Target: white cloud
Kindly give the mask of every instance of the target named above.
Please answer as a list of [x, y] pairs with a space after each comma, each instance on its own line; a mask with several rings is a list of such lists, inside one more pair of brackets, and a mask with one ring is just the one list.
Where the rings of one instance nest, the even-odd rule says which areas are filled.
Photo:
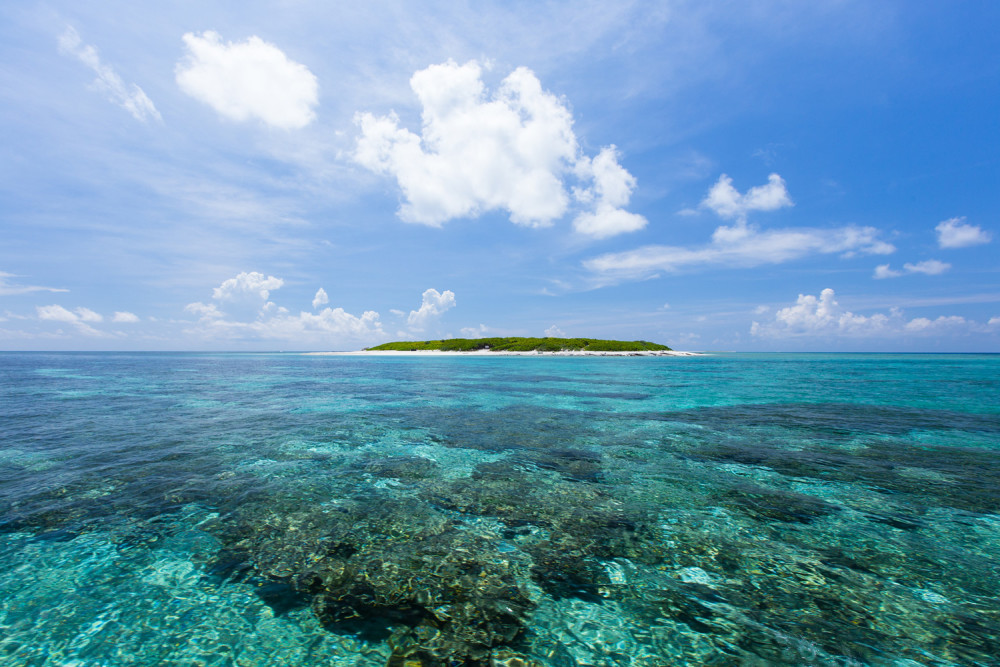
[[575, 230], [580, 233], [600, 239], [623, 233], [635, 231], [644, 228], [647, 224], [646, 218], [638, 214], [632, 213], [620, 208], [615, 208], [599, 202], [594, 211], [582, 213], [575, 218], [573, 224]]
[[772, 321], [764, 323], [752, 322], [751, 335], [767, 338], [781, 338], [814, 336], [827, 337], [896, 337], [907, 334], [928, 335], [947, 333], [964, 333], [983, 330], [983, 326], [960, 316], [941, 316], [933, 320], [922, 317], [906, 320], [901, 310], [894, 308], [885, 313], [876, 313], [867, 316], [854, 313], [841, 307], [832, 288], [823, 289], [819, 297], [800, 293], [795, 304], [777, 311]]
[[[341, 308], [325, 308], [318, 313], [302, 312], [295, 315], [283, 308], [275, 308], [273, 314], [250, 321], [229, 320], [210, 307], [202, 310], [200, 323], [203, 327], [201, 333], [214, 337], [245, 339], [249, 337], [267, 340], [278, 340], [301, 344], [313, 344], [339, 346], [355, 344], [366, 344], [385, 336], [378, 312], [366, 311], [359, 316], [352, 315]], [[187, 309], [195, 313], [202, 304], [190, 304]]]
[[238, 122], [256, 118], [268, 125], [284, 129], [300, 129], [315, 119], [314, 107], [319, 103], [317, 79], [306, 66], [291, 60], [276, 46], [253, 35], [243, 42], [222, 42], [221, 36], [212, 30], [199, 35], [188, 33], [182, 37], [188, 52], [184, 60], [175, 67], [176, 82], [184, 92], [210, 106], [223, 116]]
[[267, 301], [260, 309], [260, 313], [261, 317], [270, 316], [277, 314], [285, 314], [289, 312], [287, 308], [281, 307], [271, 301]]
[[353, 159], [374, 172], [395, 177], [405, 198], [398, 214], [404, 221], [436, 226], [454, 218], [475, 217], [493, 210], [506, 210], [513, 223], [532, 227], [545, 226], [564, 216], [570, 205], [564, 179], [573, 175], [592, 184], [575, 190], [579, 201], [591, 209], [577, 218], [575, 225], [579, 232], [600, 238], [644, 227], [646, 219], [624, 211], [636, 180], [618, 164], [614, 147], [605, 148], [592, 160], [580, 155], [571, 113], [561, 99], [544, 90], [532, 71], [521, 66], [508, 75], [488, 98], [479, 63], [472, 61], [460, 66], [451, 61], [415, 72], [409, 83], [422, 106], [423, 127], [420, 136], [400, 126], [397, 115], [356, 114], [360, 132]]
[[112, 317], [112, 321], [118, 323], [135, 323], [139, 322], [139, 317], [133, 313], [126, 311], [116, 311]]
[[463, 337], [470, 338], [477, 338], [486, 337], [491, 330], [492, 329], [484, 324], [481, 324], [477, 327], [463, 327], [460, 331]]
[[[198, 316], [200, 328], [189, 331], [209, 338], [278, 340], [300, 345], [312, 345], [338, 348], [365, 345], [385, 337], [378, 311], [366, 311], [356, 317], [342, 308], [325, 308], [315, 313], [301, 311], [297, 315], [269, 300], [271, 290], [276, 290], [284, 284], [283, 279], [254, 272], [243, 272], [213, 289], [213, 299], [233, 303], [237, 307], [231, 312], [224, 312], [214, 303], [193, 302], [184, 307], [186, 311]], [[313, 301], [313, 308], [329, 301], [324, 289], [319, 288]]]
[[327, 308], [317, 313], [300, 312], [297, 316], [285, 312], [267, 320], [247, 324], [264, 338], [274, 338], [294, 340], [304, 337], [311, 337], [317, 334], [333, 336], [349, 340], [370, 340], [384, 335], [378, 311], [365, 311], [359, 316], [352, 315], [341, 308]]
[[280, 311], [289, 312], [269, 301], [271, 291], [281, 288], [284, 284], [284, 279], [256, 272], [241, 272], [234, 277], [226, 280], [213, 290], [212, 298], [223, 304], [224, 311], [215, 303], [194, 302], [187, 305], [185, 310], [199, 316], [204, 320], [216, 320], [245, 321], [251, 319], [265, 319], [274, 315]]
[[849, 311], [843, 310], [835, 299], [834, 289], [827, 288], [823, 290], [818, 298], [812, 295], [799, 294], [795, 305], [780, 309], [775, 314], [773, 322], [762, 325], [755, 321], [751, 325], [751, 335], [774, 337], [805, 335], [868, 335], [885, 332], [889, 325], [889, 317], [881, 313], [870, 316], [857, 315]]
[[105, 335], [88, 324], [88, 322], [101, 322], [104, 318], [99, 314], [87, 308], [79, 307], [71, 311], [59, 305], [37, 306], [36, 311], [39, 320], [61, 322], [73, 325], [82, 333], [93, 336], [101, 336]]
[[83, 44], [81, 38], [74, 28], [69, 26], [59, 38], [59, 47], [63, 53], [74, 56], [98, 75], [94, 82], [94, 87], [105, 93], [110, 101], [122, 107], [138, 120], [145, 121], [150, 118], [161, 121], [161, 116], [153, 103], [139, 86], [133, 84], [129, 86], [121, 78], [114, 69], [102, 62], [95, 47]]
[[978, 226], [964, 224], [965, 217], [956, 217], [941, 222], [935, 228], [938, 234], [938, 243], [941, 248], [959, 248], [989, 243], [993, 236]]
[[43, 320], [58, 321], [70, 323], [75, 323], [79, 321], [79, 317], [70, 311], [59, 305], [54, 304], [47, 306], [40, 306], [36, 308], [37, 313], [39, 318]]
[[907, 332], [916, 333], [938, 333], [942, 331], [955, 330], [960, 330], [966, 328], [971, 322], [960, 316], [940, 316], [933, 320], [921, 317], [913, 319], [905, 324], [904, 328]]
[[874, 279], [880, 279], [895, 278], [908, 274], [919, 273], [927, 275], [940, 275], [952, 268], [950, 264], [936, 260], [926, 260], [918, 263], [905, 263], [902, 271], [892, 270], [888, 264], [880, 265], [877, 266], [873, 275]]
[[68, 289], [47, 287], [42, 286], [18, 285], [9, 283], [6, 279], [18, 277], [14, 274], [0, 271], [0, 296], [15, 295], [23, 294], [40, 291], [57, 292], [68, 292]]
[[547, 337], [565, 338], [567, 336], [558, 326], [554, 325], [545, 330], [544, 332]]
[[908, 263], [904, 264], [904, 270], [910, 273], [921, 273], [927, 275], [938, 275], [947, 271], [951, 268], [950, 264], [936, 260], [928, 260], [916, 263]]
[[[226, 302], [225, 312], [215, 303], [192, 302], [184, 308], [198, 318], [197, 326], [186, 332], [207, 338], [237, 341], [260, 340], [284, 341], [295, 345], [329, 349], [354, 349], [383, 341], [387, 337], [378, 312], [371, 309], [355, 316], [341, 308], [326, 307], [317, 312], [302, 311], [296, 314], [270, 300], [270, 292], [284, 285], [283, 279], [254, 272], [243, 272], [213, 290], [213, 299]], [[455, 305], [455, 294], [449, 290], [428, 289], [423, 292], [420, 308], [406, 313], [394, 310], [395, 315], [406, 316], [409, 331], [400, 333], [400, 337], [408, 337], [414, 331], [422, 331], [434, 324], [435, 319]], [[313, 301], [314, 309], [329, 301], [328, 294], [320, 287]]]
[[258, 298], [265, 301], [269, 298], [270, 290], [276, 290], [283, 286], [284, 280], [271, 276], [266, 276], [257, 272], [242, 272], [236, 276], [223, 282], [219, 287], [213, 289], [213, 298], [222, 301], [232, 301], [247, 298]]
[[753, 187], [745, 194], [741, 194], [733, 187], [731, 178], [724, 173], [709, 191], [701, 205], [710, 209], [723, 218], [741, 220], [745, 220], [749, 211], [770, 211], [794, 205], [789, 196], [783, 179], [777, 173], [771, 173], [766, 185]]
[[674, 272], [696, 267], [713, 265], [729, 268], [745, 268], [791, 261], [815, 254], [887, 254], [895, 251], [893, 246], [879, 239], [879, 231], [870, 227], [846, 227], [830, 229], [802, 228], [787, 228], [761, 231], [757, 227], [739, 222], [733, 226], [717, 228], [709, 244], [692, 247], [657, 245], [644, 246], [633, 250], [603, 255], [584, 261], [585, 268], [603, 275], [606, 280], [644, 278], [661, 271]]
[[99, 322], [103, 321], [103, 317], [94, 311], [83, 307], [78, 307], [74, 311], [81, 321], [88, 322]]
[[603, 276], [599, 283], [617, 280], [636, 279], [653, 276], [658, 271], [676, 272], [687, 268], [706, 265], [719, 265], [731, 268], [744, 268], [790, 261], [814, 254], [840, 253], [847, 258], [858, 254], [891, 254], [896, 247], [879, 239], [878, 229], [852, 226], [831, 229], [789, 228], [762, 231], [755, 225], [748, 224], [746, 218], [749, 211], [769, 211], [793, 205], [782, 178], [773, 172], [765, 185], [753, 187], [743, 195], [733, 187], [731, 178], [723, 173], [700, 205], [712, 210], [721, 217], [734, 220], [733, 225], [716, 227], [709, 244], [693, 247], [657, 245], [645, 246], [634, 250], [602, 255], [585, 261], [585, 267]]
[[1000, 317], [993, 316], [995, 317], [991, 317], [987, 324], [988, 324], [989, 327], [995, 327], [1000, 326]]
[[424, 331], [434, 319], [456, 305], [455, 295], [450, 289], [440, 293], [435, 289], [431, 288], [424, 291], [420, 308], [409, 313], [407, 323], [410, 328], [416, 331]]
[[577, 173], [593, 180], [593, 187], [587, 189], [577, 188], [573, 191], [579, 201], [594, 202], [594, 208], [592, 212], [581, 213], [573, 222], [574, 229], [578, 232], [598, 238], [609, 237], [621, 233], [639, 230], [647, 225], [647, 221], [643, 216], [626, 211], [622, 208], [627, 205], [636, 184], [636, 179], [619, 164], [616, 146], [604, 147], [594, 159], [581, 158], [577, 164]]
[[200, 302], [195, 302], [187, 305], [184, 309], [187, 311], [197, 315], [202, 318], [211, 320], [224, 318], [226, 314], [219, 310], [215, 304], [207, 304]]
[[312, 301], [312, 305], [314, 309], [318, 308], [320, 305], [329, 304], [329, 298], [325, 290], [321, 286], [317, 291]]
[[354, 158], [370, 170], [395, 175], [407, 201], [399, 211], [403, 220], [437, 226], [452, 218], [472, 216], [494, 209], [508, 209], [512, 222], [532, 226], [547, 224], [564, 214], [569, 201], [559, 175], [576, 160], [577, 146], [570, 113], [556, 97], [542, 90], [539, 82], [531, 71], [520, 67], [505, 79], [491, 101], [486, 99], [479, 64], [473, 61], [460, 66], [451, 61], [416, 72], [411, 79], [411, 87], [423, 106], [423, 127], [422, 138], [398, 126], [396, 116], [379, 118], [367, 113], [358, 115], [361, 132]]
[[876, 279], [885, 279], [899, 277], [904, 275], [902, 271], [892, 270], [889, 264], [884, 264], [876, 266], [873, 276]]

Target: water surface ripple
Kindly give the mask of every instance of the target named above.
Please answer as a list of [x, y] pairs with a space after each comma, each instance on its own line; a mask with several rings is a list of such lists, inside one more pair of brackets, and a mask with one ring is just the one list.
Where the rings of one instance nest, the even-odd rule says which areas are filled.
[[1000, 642], [1000, 355], [721, 355], [680, 358], [504, 358], [320, 357], [285, 354], [157, 354], [0, 353], [0, 665], [234, 665], [650, 667], [669, 665], [998, 665]]

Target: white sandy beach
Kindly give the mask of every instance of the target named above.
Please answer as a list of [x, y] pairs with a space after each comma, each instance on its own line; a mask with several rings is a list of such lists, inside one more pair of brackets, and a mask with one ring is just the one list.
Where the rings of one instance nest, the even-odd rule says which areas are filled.
[[546, 356], [550, 357], [593, 356], [603, 357], [640, 356], [660, 356], [669, 357], [702, 356], [705, 353], [673, 350], [667, 351], [652, 350], [646, 351], [566, 351], [552, 352], [530, 351], [493, 351], [487, 350], [465, 351], [444, 351], [434, 350], [412, 351], [374, 351], [362, 350], [360, 351], [334, 352], [309, 352], [304, 354], [312, 356], [419, 356], [430, 357], [453, 356], [522, 356], [535, 357]]

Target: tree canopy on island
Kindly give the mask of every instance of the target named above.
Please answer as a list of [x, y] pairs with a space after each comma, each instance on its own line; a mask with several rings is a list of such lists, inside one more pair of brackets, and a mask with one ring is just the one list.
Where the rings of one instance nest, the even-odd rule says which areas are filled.
[[671, 347], [646, 341], [625, 341], [582, 338], [557, 338], [549, 337], [541, 338], [519, 337], [492, 337], [473, 339], [457, 338], [440, 340], [391, 342], [365, 349], [369, 351], [476, 351], [485, 350], [501, 352], [507, 351], [520, 352], [549, 352], [572, 351], [610, 352], [669, 351]]

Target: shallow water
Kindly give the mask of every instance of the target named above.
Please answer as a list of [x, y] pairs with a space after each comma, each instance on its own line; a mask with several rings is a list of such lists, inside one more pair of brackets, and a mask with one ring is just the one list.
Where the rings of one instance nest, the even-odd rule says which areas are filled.
[[37, 354], [0, 354], [0, 665], [438, 665], [655, 666], [679, 664], [996, 665], [1000, 643], [1000, 355], [726, 355], [680, 358], [381, 358], [190, 354]]

